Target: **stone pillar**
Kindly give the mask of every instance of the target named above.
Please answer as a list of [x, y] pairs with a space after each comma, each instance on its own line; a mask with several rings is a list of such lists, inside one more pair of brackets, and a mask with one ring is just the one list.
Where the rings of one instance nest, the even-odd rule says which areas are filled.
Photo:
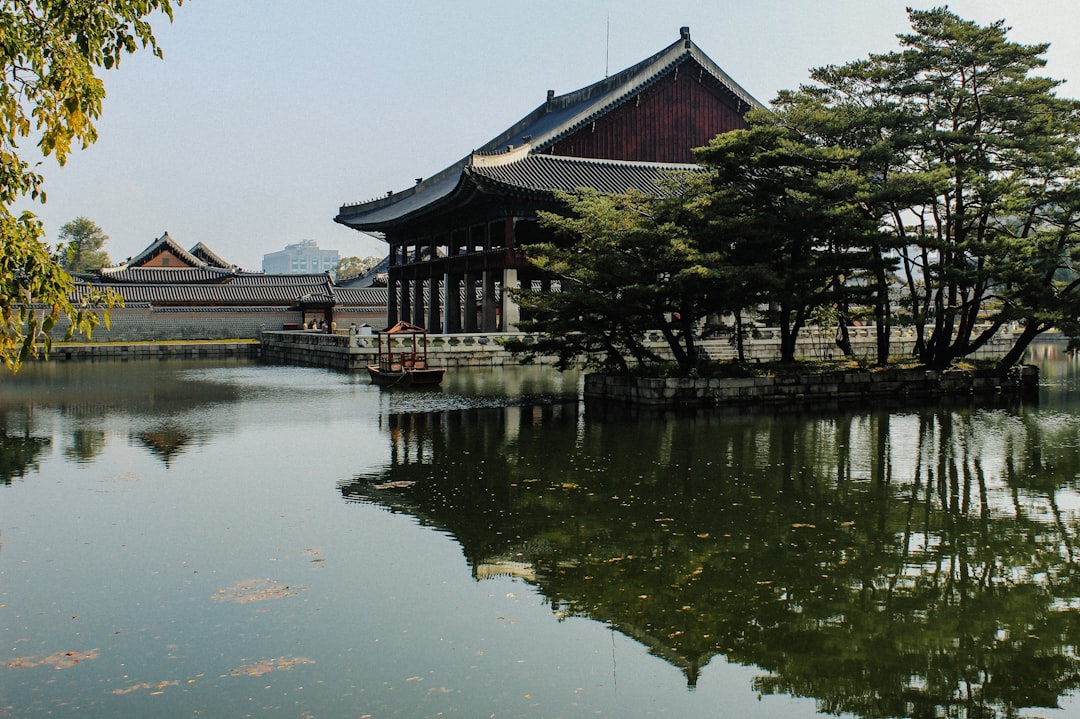
[[441, 299], [439, 281], [438, 277], [432, 277], [428, 280], [429, 284], [429, 291], [428, 318], [425, 327], [429, 332], [434, 333], [439, 332], [442, 326], [440, 307], [441, 303]]
[[517, 332], [517, 325], [520, 320], [520, 307], [509, 294], [509, 290], [518, 287], [518, 269], [508, 268], [503, 271], [502, 290], [502, 306], [501, 310], [502, 322], [501, 331], [506, 332]]
[[456, 334], [462, 331], [461, 313], [461, 275], [446, 273], [444, 280], [444, 318], [443, 333], [448, 334]]
[[498, 320], [496, 310], [497, 306], [496, 301], [496, 272], [492, 270], [484, 270], [482, 277], [482, 318], [480, 331], [485, 332], [494, 332], [498, 331]]
[[473, 333], [477, 332], [477, 323], [476, 282], [476, 275], [471, 273], [464, 274], [464, 306], [463, 331], [467, 333]]
[[424, 326], [424, 310], [425, 306], [424, 299], [424, 292], [425, 280], [418, 279], [413, 281], [413, 315], [410, 321], [413, 325]]

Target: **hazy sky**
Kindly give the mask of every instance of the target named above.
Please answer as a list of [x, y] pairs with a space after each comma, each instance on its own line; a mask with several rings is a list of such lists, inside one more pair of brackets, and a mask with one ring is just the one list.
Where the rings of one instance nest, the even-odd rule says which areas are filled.
[[[690, 26], [693, 40], [751, 94], [764, 102], [806, 80], [809, 67], [841, 63], [895, 48], [895, 35], [909, 30], [905, 6], [927, 8], [943, 4], [885, 0], [756, 0], [751, 4], [709, 0], [549, 0], [526, 3], [509, 0], [380, 0], [261, 0], [187, 0], [170, 24], [155, 24], [165, 60], [141, 52], [104, 75], [108, 93], [96, 145], [72, 155], [64, 168], [45, 161], [47, 206], [36, 208], [52, 241], [62, 224], [80, 215], [96, 221], [111, 238], [106, 247], [115, 262], [137, 253], [166, 230], [186, 249], [201, 241], [227, 260], [257, 271], [263, 255], [305, 238], [346, 255], [383, 255], [385, 244], [332, 222], [339, 206], [410, 187], [416, 177], [429, 176], [466, 155], [542, 103], [549, 88], [562, 95], [647, 58], [677, 39], [680, 26]], [[949, 9], [982, 24], [1005, 18], [1014, 41], [1051, 43], [1045, 75], [1068, 81], [1061, 93], [1080, 98], [1080, 5], [1073, 0], [953, 0]]]

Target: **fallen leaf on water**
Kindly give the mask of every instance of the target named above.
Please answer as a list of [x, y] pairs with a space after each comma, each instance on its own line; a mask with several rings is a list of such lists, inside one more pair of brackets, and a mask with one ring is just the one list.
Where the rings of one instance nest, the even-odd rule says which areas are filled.
[[305, 664], [315, 664], [314, 660], [302, 657], [294, 657], [292, 658], [281, 657], [274, 659], [264, 660], [248, 665], [242, 665], [230, 671], [230, 676], [261, 676], [268, 673], [278, 671], [286, 671], [291, 669], [295, 666]]
[[794, 528], [816, 528], [816, 526], [812, 524], [806, 523], [793, 523], [791, 526]]
[[211, 600], [230, 601], [237, 603], [247, 603], [279, 598], [292, 595], [307, 588], [280, 584], [268, 579], [252, 579], [240, 582], [230, 587], [218, 590], [217, 594], [211, 596]]
[[32, 656], [22, 657], [17, 657], [7, 662], [5, 666], [9, 668], [28, 668], [40, 666], [52, 666], [57, 669], [69, 668], [83, 661], [101, 657], [97, 649], [80, 652], [59, 652], [40, 658]]
[[152, 695], [158, 695], [163, 693], [161, 689], [172, 686], [178, 686], [179, 682], [174, 680], [172, 681], [164, 681], [156, 683], [144, 682], [140, 683], [124, 688], [112, 690], [111, 694], [118, 695], [124, 695], [136, 692], [136, 691], [153, 689]]

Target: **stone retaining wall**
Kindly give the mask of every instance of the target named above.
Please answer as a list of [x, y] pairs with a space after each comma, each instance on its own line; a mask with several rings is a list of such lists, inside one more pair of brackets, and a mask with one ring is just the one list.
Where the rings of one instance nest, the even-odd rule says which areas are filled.
[[123, 344], [118, 343], [106, 344], [85, 343], [54, 345], [49, 356], [49, 361], [113, 361], [159, 359], [259, 359], [261, 347], [257, 341], [233, 341], [229, 342], [166, 342], [158, 343], [150, 342]]
[[[376, 339], [374, 335], [339, 330], [334, 334], [312, 331], [268, 331], [261, 334], [262, 357], [268, 363], [326, 367], [334, 369], [354, 371], [361, 370], [374, 361], [377, 354]], [[505, 349], [501, 341], [506, 336], [479, 334], [456, 334], [452, 335], [429, 335], [428, 357], [430, 364], [450, 369], [458, 367], [488, 367], [518, 364], [518, 359]], [[394, 340], [394, 352], [400, 351], [411, 344], [411, 339], [399, 339]], [[554, 358], [539, 358], [537, 364], [553, 362]]]
[[[272, 363], [318, 366], [348, 370], [362, 370], [376, 355], [374, 335], [350, 334], [349, 330], [339, 329], [336, 334], [307, 331], [263, 331], [260, 335], [263, 347], [263, 358]], [[539, 339], [537, 334], [429, 334], [429, 356], [432, 363], [449, 368], [471, 366], [487, 367], [517, 364], [520, 360], [504, 348], [505, 339], [512, 338], [528, 343]], [[824, 359], [840, 355], [830, 334], [813, 329], [801, 332], [798, 347], [798, 357], [808, 359]], [[775, 361], [779, 356], [778, 331], [759, 328], [745, 344], [747, 361]], [[856, 357], [872, 357], [876, 351], [873, 327], [852, 328], [852, 342]], [[1007, 331], [1002, 331], [972, 357], [990, 359], [1001, 357], [1013, 343], [1014, 337]], [[719, 361], [736, 357], [735, 350], [726, 339], [711, 339], [700, 344], [708, 358]], [[897, 329], [892, 335], [892, 351], [894, 356], [910, 355], [914, 342], [913, 332]], [[662, 356], [670, 356], [667, 346], [659, 337], [648, 337], [650, 348]], [[542, 357], [535, 359], [536, 364], [554, 364], [555, 357]], [[398, 340], [397, 348], [406, 340]]]
[[1005, 370], [951, 370], [895, 369], [782, 375], [761, 377], [712, 379], [662, 378], [644, 378], [591, 374], [585, 377], [584, 394], [586, 400], [598, 400], [661, 408], [689, 408], [731, 405], [772, 405], [814, 403], [825, 401], [848, 402], [888, 399], [906, 399], [977, 396], [1032, 396], [1037, 392], [1038, 371], [1035, 366], [1026, 365]]
[[[110, 326], [99, 325], [93, 333], [91, 342], [140, 342], [149, 341], [258, 339], [262, 331], [279, 330], [290, 325], [298, 327], [304, 319], [304, 313], [299, 309], [260, 306], [244, 307], [158, 307], [147, 304], [133, 303], [109, 310]], [[334, 311], [334, 321], [342, 328], [350, 324], [381, 323], [384, 318], [382, 313], [366, 308], [341, 307]], [[55, 341], [62, 341], [69, 326], [66, 316], [62, 317], [50, 334]], [[84, 335], [76, 335], [73, 342], [87, 342]]]

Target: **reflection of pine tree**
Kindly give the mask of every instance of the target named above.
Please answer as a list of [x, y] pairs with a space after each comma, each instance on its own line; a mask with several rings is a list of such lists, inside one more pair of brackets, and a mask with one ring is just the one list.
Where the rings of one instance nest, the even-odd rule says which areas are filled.
[[27, 432], [20, 436], [4, 433], [0, 434], [0, 483], [10, 485], [15, 478], [25, 477], [29, 472], [38, 470], [38, 457], [46, 447], [51, 446], [51, 439], [46, 437], [34, 437]]
[[105, 433], [100, 430], [78, 429], [73, 432], [70, 444], [64, 450], [64, 454], [67, 459], [77, 462], [83, 463], [91, 461], [103, 451], [106, 445]]

